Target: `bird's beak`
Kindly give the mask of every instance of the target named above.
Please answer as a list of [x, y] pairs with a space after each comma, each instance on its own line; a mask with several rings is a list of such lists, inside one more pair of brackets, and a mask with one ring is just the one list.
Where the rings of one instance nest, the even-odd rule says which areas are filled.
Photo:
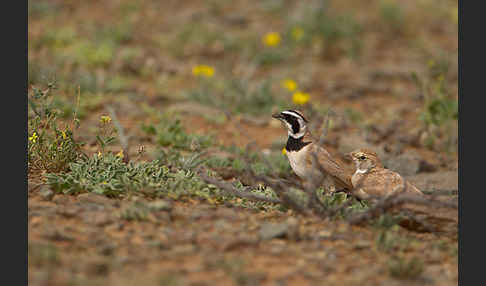
[[281, 113], [276, 113], [272, 115], [273, 118], [281, 120], [279, 119], [282, 119], [282, 117]]

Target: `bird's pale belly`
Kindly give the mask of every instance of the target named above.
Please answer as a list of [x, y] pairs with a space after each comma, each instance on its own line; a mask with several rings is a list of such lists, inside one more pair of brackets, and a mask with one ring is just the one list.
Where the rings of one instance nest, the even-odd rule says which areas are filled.
[[306, 156], [305, 156], [307, 152], [305, 152], [307, 147], [305, 147], [297, 152], [295, 151], [287, 152], [287, 156], [292, 169], [300, 178], [305, 178], [309, 176], [309, 167], [311, 166], [308, 166], [306, 160]]

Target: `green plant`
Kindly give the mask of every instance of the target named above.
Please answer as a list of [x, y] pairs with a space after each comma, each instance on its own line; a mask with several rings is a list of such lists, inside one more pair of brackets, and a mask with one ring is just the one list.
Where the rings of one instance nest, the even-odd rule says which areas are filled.
[[303, 20], [290, 24], [288, 28], [287, 34], [291, 36], [296, 44], [303, 44], [307, 49], [316, 47], [320, 55], [324, 58], [331, 59], [344, 54], [354, 59], [359, 57], [362, 45], [361, 38], [362, 27], [351, 14], [338, 14], [330, 10], [325, 1], [317, 7], [305, 7]]
[[166, 180], [168, 179], [169, 170], [165, 167], [159, 165], [157, 160], [147, 163], [134, 164], [132, 163], [126, 164], [122, 162], [121, 158], [110, 153], [99, 155], [94, 155], [87, 160], [70, 163], [70, 168], [71, 172], [62, 174], [49, 173], [45, 175], [48, 183], [55, 191], [70, 194], [74, 194], [86, 191], [105, 195], [113, 197], [121, 196], [129, 191], [154, 190], [162, 189]]
[[412, 73], [412, 78], [424, 98], [424, 106], [419, 118], [424, 124], [424, 128], [423, 141], [426, 146], [432, 149], [435, 148], [450, 150], [457, 145], [457, 131], [458, 109], [458, 102], [456, 98], [452, 97], [449, 93], [449, 88], [446, 83], [445, 76], [448, 70], [448, 64], [439, 62], [437, 65], [435, 60], [431, 60], [428, 65], [429, 69], [428, 77], [424, 79], [419, 78], [416, 73]]
[[397, 33], [401, 33], [403, 29], [404, 23], [405, 18], [402, 10], [398, 2], [391, 0], [381, 0], [379, 4], [379, 8], [381, 17], [385, 21], [386, 25], [385, 25], [394, 36]]
[[94, 155], [87, 160], [71, 163], [70, 168], [71, 172], [58, 174], [54, 173], [49, 173], [45, 175], [48, 183], [56, 192], [61, 192], [67, 194], [74, 194], [87, 191], [96, 193], [112, 197], [122, 197], [132, 193], [138, 193], [154, 197], [161, 196], [165, 196], [178, 197], [182, 195], [195, 195], [205, 197], [210, 197], [217, 194], [214, 187], [210, 187], [199, 179], [192, 171], [173, 168], [170, 169], [158, 160], [148, 162], [134, 163], [124, 163], [120, 157], [109, 153], [99, 155]]
[[75, 63], [81, 65], [85, 65], [89, 67], [105, 67], [109, 65], [112, 61], [114, 57], [115, 51], [115, 43], [109, 40], [105, 40], [99, 43], [91, 42], [93, 41], [83, 40], [84, 41], [79, 41], [72, 45], [72, 49], [71, 56]]
[[96, 141], [98, 144], [100, 148], [99, 154], [104, 153], [105, 153], [105, 149], [106, 147], [114, 142], [116, 138], [114, 135], [116, 131], [111, 122], [112, 120], [110, 116], [104, 115], [102, 117], [101, 115], [99, 122], [99, 126], [96, 137]]
[[156, 41], [160, 47], [166, 50], [177, 58], [184, 58], [189, 54], [191, 55], [203, 53], [205, 56], [218, 55], [235, 51], [242, 48], [245, 43], [244, 41], [239, 41], [235, 36], [230, 33], [226, 33], [220, 26], [207, 24], [211, 22], [198, 20], [193, 20], [183, 25], [174, 35], [160, 35], [155, 37]]
[[274, 49], [270, 50], [264, 50], [256, 55], [254, 59], [255, 63], [259, 65], [265, 66], [266, 65], [273, 65], [281, 63], [286, 59], [289, 58], [290, 52], [290, 51], [284, 48], [280, 48], [275, 50]]
[[392, 276], [399, 279], [410, 280], [416, 279], [422, 274], [424, 267], [423, 261], [419, 258], [414, 256], [413, 258], [407, 259], [403, 257], [396, 257], [390, 260], [388, 268], [391, 275]]
[[372, 224], [375, 228], [387, 230], [397, 225], [400, 219], [398, 216], [388, 214], [384, 214], [380, 216], [377, 219], [372, 222]]
[[398, 241], [394, 239], [397, 237], [386, 230], [381, 230], [383, 231], [380, 231], [375, 241], [376, 244], [378, 249], [385, 252], [388, 252], [394, 249], [398, 246]]
[[49, 267], [58, 265], [60, 261], [59, 262], [59, 257], [58, 250], [55, 245], [50, 243], [46, 244], [30, 243], [29, 241], [28, 248], [28, 259], [29, 267], [33, 265], [41, 267], [45, 266]]
[[45, 1], [40, 0], [36, 1], [28, 1], [28, 14], [29, 18], [32, 17], [36, 17], [45, 16], [60, 10], [61, 6], [61, 4], [49, 1]]
[[180, 150], [193, 151], [197, 149], [204, 149], [212, 145], [212, 140], [210, 136], [205, 135], [191, 134], [187, 133], [181, 123], [180, 119], [171, 117], [167, 114], [159, 115], [159, 123], [155, 126], [151, 124], [143, 124], [141, 127], [146, 134], [151, 136], [155, 136], [155, 141], [161, 146], [174, 148]]
[[151, 211], [151, 210], [148, 206], [143, 203], [139, 202], [135, 202], [129, 206], [124, 208], [120, 213], [120, 218], [130, 221], [134, 220], [135, 221], [143, 221], [148, 220], [148, 217]]
[[350, 108], [346, 108], [344, 111], [345, 116], [353, 123], [355, 124], [359, 124], [363, 122], [363, 117], [362, 113], [354, 109]]
[[73, 136], [73, 129], [79, 127], [79, 122], [74, 109], [72, 124], [67, 124], [62, 128], [59, 127], [58, 119], [61, 112], [57, 109], [53, 108], [52, 92], [57, 88], [55, 82], [49, 82], [44, 90], [33, 86], [28, 100], [29, 104], [28, 137], [28, 171], [35, 171], [58, 172], [67, 171], [69, 163], [73, 162], [85, 155], [81, 151], [81, 143], [76, 141]]
[[400, 233], [400, 227], [396, 224], [396, 220], [392, 217], [387, 215], [389, 218], [384, 221], [380, 222], [375, 222], [373, 226], [378, 230], [378, 234], [376, 235], [375, 242], [377, 249], [386, 253], [389, 253], [399, 251], [404, 251], [409, 248], [413, 240], [413, 239]]

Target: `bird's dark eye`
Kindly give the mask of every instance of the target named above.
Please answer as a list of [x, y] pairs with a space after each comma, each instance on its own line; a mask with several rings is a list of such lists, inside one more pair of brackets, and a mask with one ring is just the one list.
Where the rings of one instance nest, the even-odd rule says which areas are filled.
[[367, 158], [364, 156], [360, 156], [359, 159], [361, 160], [365, 160]]

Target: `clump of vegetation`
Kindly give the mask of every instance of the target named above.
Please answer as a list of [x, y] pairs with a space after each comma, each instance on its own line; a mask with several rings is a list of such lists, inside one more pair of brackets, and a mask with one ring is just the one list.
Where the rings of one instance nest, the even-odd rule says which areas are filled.
[[296, 44], [302, 44], [307, 48], [316, 48], [321, 57], [325, 59], [333, 59], [343, 54], [354, 59], [359, 57], [362, 45], [361, 38], [362, 26], [349, 14], [337, 14], [331, 11], [324, 1], [316, 8], [308, 8], [304, 12], [305, 17], [301, 20], [290, 25], [287, 32], [291, 37], [292, 41]]
[[76, 109], [71, 124], [66, 124], [62, 127], [59, 126], [58, 119], [61, 113], [59, 110], [53, 107], [52, 93], [57, 87], [55, 82], [50, 82], [44, 90], [34, 86], [28, 99], [29, 104], [28, 135], [28, 171], [60, 172], [67, 171], [69, 163], [73, 162], [85, 155], [81, 151], [81, 143], [76, 141], [73, 136], [73, 130], [79, 126], [79, 121], [76, 116]]
[[129, 206], [124, 208], [119, 214], [120, 218], [124, 219], [128, 221], [144, 221], [148, 220], [151, 211], [152, 211], [148, 206], [143, 203], [139, 202], [135, 202]]
[[54, 268], [59, 265], [60, 261], [59, 256], [59, 252], [55, 245], [51, 243], [44, 244], [34, 243], [29, 242], [28, 247], [28, 260], [29, 266], [34, 265], [42, 267]]
[[100, 155], [94, 155], [85, 161], [76, 162], [70, 163], [70, 168], [71, 172], [59, 174], [52, 173], [46, 174], [48, 184], [52, 186], [55, 191], [67, 194], [74, 194], [87, 191], [96, 193], [112, 197], [123, 197], [130, 193], [139, 193], [151, 196], [162, 196], [170, 194], [178, 195], [188, 193], [195, 190], [204, 190], [210, 192], [211, 190], [207, 185], [200, 181], [192, 171], [178, 170], [172, 171], [157, 160], [139, 163], [124, 163], [121, 157], [110, 153]]
[[390, 275], [398, 279], [407, 280], [411, 280], [419, 278], [423, 272], [424, 268], [423, 260], [415, 256], [410, 259], [399, 257], [392, 259], [389, 263], [389, 271]]
[[157, 118], [159, 122], [155, 125], [151, 124], [143, 124], [141, 128], [148, 136], [154, 136], [156, 143], [163, 147], [170, 147], [174, 149], [190, 151], [194, 151], [207, 148], [213, 144], [211, 137], [207, 135], [190, 134], [185, 131], [179, 118], [174, 118], [167, 114], [163, 114]]
[[210, 166], [217, 167], [217, 164], [228, 166], [238, 172], [243, 172], [249, 165], [256, 174], [263, 175], [272, 175], [280, 177], [288, 176], [291, 172], [291, 168], [286, 157], [281, 152], [273, 152], [269, 154], [263, 154], [259, 152], [255, 152], [249, 151], [244, 148], [240, 148], [235, 146], [229, 147], [222, 147], [222, 149], [235, 155], [233, 158], [228, 158], [223, 161], [215, 160], [209, 161]]
[[404, 28], [404, 20], [405, 18], [402, 9], [397, 1], [391, 0], [380, 0], [379, 7], [380, 15], [383, 20], [387, 25], [384, 25], [389, 33], [395, 36], [398, 33], [402, 33]]
[[424, 145], [432, 149], [451, 151], [457, 147], [458, 101], [450, 92], [445, 80], [449, 67], [448, 62], [443, 59], [433, 60], [433, 59], [428, 62], [429, 73], [427, 79], [419, 79], [417, 75], [413, 73], [412, 77], [424, 98], [424, 105], [423, 110], [420, 115], [420, 119], [424, 124], [424, 132], [422, 135], [422, 141]]

